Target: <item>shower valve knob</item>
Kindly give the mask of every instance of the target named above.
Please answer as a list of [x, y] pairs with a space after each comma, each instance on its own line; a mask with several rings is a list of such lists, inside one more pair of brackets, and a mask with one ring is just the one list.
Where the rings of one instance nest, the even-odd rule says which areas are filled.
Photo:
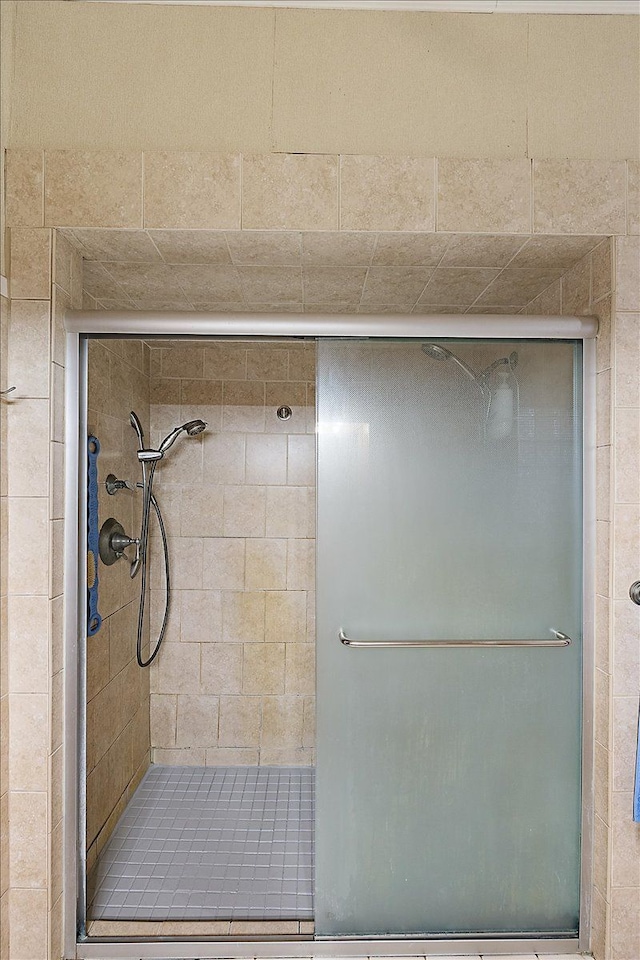
[[102, 561], [105, 565], [111, 565], [121, 558], [126, 556], [124, 552], [128, 546], [136, 546], [135, 559], [130, 563], [137, 566], [140, 552], [140, 539], [127, 536], [121, 524], [114, 518], [108, 518], [102, 525], [99, 536], [99, 554]]
[[630, 598], [635, 604], [640, 605], [640, 581], [635, 581], [631, 586], [629, 590], [629, 594]]

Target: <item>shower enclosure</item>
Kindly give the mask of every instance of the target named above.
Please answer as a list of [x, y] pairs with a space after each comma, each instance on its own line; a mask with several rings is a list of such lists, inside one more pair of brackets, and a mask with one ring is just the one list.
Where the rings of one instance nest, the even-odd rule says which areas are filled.
[[[172, 453], [172, 469], [179, 470], [181, 453], [200, 449], [214, 466], [202, 490], [171, 487], [158, 468], [155, 492], [182, 561], [191, 562], [171, 512], [182, 496], [212, 497], [208, 522], [248, 477], [282, 506], [286, 484], [317, 485], [316, 599], [306, 618], [315, 628], [304, 641], [315, 645], [316, 681], [317, 732], [291, 765], [291, 749], [225, 747], [156, 746], [130, 805], [118, 814], [127, 825], [141, 814], [151, 848], [155, 839], [149, 821], [154, 783], [193, 799], [196, 809], [224, 821], [219, 802], [258, 812], [254, 838], [282, 816], [282, 861], [316, 862], [307, 899], [284, 898], [285, 873], [281, 874], [279, 908], [256, 913], [242, 896], [259, 865], [245, 844], [246, 869], [217, 880], [204, 854], [201, 920], [298, 919], [298, 929], [242, 945], [234, 927], [206, 935], [208, 956], [282, 956], [496, 952], [570, 952], [584, 946], [589, 907], [591, 756], [587, 731], [591, 720], [592, 389], [594, 323], [588, 318], [483, 318], [481, 339], [475, 318], [265, 318], [241, 317], [232, 325], [215, 317], [189, 318], [188, 345], [215, 352], [230, 339], [259, 356], [258, 331], [270, 330], [264, 351], [304, 348], [314, 356], [315, 417], [306, 403], [304, 431], [275, 372], [262, 411], [225, 412], [225, 396], [252, 397], [254, 387], [212, 389], [184, 368], [193, 404], [168, 404], [151, 377], [151, 447], [173, 423], [208, 422], [207, 430]], [[188, 601], [201, 604], [201, 628], [219, 604], [255, 604], [256, 583], [272, 605], [299, 581], [264, 574], [265, 557], [303, 557], [290, 495], [277, 523], [245, 528], [239, 519], [194, 531], [205, 544], [205, 580]], [[176, 635], [171, 620], [151, 678], [150, 700], [199, 696], [207, 710], [231, 698], [219, 658], [229, 655], [221, 637], [197, 654], [214, 686], [173, 694], [153, 684], [170, 669], [187, 678], [194, 634]], [[85, 368], [88, 337], [132, 335], [132, 319], [79, 313], [69, 315], [70, 407], [86, 438]], [[275, 619], [265, 637], [263, 625], [225, 639], [245, 648], [243, 664], [283, 646], [283, 664], [298, 663], [291, 623]], [[263, 718], [294, 689], [261, 660], [268, 687], [239, 686], [237, 708]], [[137, 932], [136, 957], [200, 957], [198, 930], [183, 929], [158, 940]], [[78, 908], [81, 958], [120, 956], [117, 927], [86, 938], [86, 892], [81, 877]], [[80, 587], [67, 626], [79, 631], [81, 690], [70, 690], [83, 714], [86, 691], [85, 582], [81, 563], [67, 572]], [[183, 331], [175, 317], [135, 315], [135, 330], [153, 352], [156, 337], [167, 352]], [[77, 731], [80, 765], [68, 764], [69, 784], [78, 786], [81, 849], [86, 830], [85, 717]], [[314, 437], [317, 461], [313, 476], [277, 467], [276, 449], [292, 457]], [[250, 549], [255, 579], [259, 555], [263, 580], [220, 581], [236, 562], [240, 538], [245, 576]], [[276, 813], [275, 796], [301, 777], [307, 801]], [[245, 430], [241, 480], [229, 451], [240, 446], [224, 423]], [[80, 526], [85, 529], [82, 445], [78, 461]], [[277, 715], [287, 744], [287, 723], [297, 724], [298, 706]], [[316, 807], [305, 807], [315, 780], [305, 749], [315, 753]], [[301, 809], [315, 832], [302, 834], [294, 821]], [[152, 572], [152, 608], [162, 593], [161, 577]], [[191, 590], [183, 572], [177, 575], [178, 592]], [[261, 447], [266, 473], [260, 476], [255, 451]], [[190, 748], [205, 764], [184, 763]], [[199, 618], [192, 604], [188, 631]], [[195, 917], [166, 913], [167, 921]], [[311, 526], [301, 538], [311, 544]]]

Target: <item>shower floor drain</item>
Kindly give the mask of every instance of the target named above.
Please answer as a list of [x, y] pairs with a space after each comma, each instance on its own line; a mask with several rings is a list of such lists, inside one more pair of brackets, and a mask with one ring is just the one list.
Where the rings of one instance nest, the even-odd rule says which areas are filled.
[[241, 767], [170, 767], [152, 766], [137, 789], [101, 855], [91, 877], [89, 918], [95, 920], [210, 920], [221, 919], [308, 920], [313, 918], [313, 877], [314, 771], [309, 768]]

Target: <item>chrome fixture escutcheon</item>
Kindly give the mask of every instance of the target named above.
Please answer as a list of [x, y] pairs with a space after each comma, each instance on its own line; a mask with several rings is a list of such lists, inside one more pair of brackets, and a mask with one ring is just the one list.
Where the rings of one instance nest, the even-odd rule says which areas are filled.
[[131, 563], [132, 570], [137, 568], [140, 551], [140, 538], [130, 538], [125, 532], [122, 526], [115, 518], [111, 517], [104, 522], [100, 530], [98, 546], [100, 558], [105, 565], [111, 565], [123, 557], [127, 558], [124, 552], [127, 547], [135, 545], [136, 551], [134, 559]]
[[640, 606], [640, 580], [634, 582], [630, 587], [629, 592], [629, 596], [633, 603]]

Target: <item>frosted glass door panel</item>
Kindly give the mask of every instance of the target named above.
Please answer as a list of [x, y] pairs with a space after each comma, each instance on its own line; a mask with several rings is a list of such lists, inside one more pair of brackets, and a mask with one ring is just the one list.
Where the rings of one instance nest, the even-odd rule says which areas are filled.
[[[444, 351], [425, 352], [420, 343], [322, 341], [318, 347], [318, 700], [316, 852], [316, 935], [576, 934], [579, 910], [581, 705], [581, 473], [580, 346], [572, 342], [439, 342]], [[339, 630], [357, 640], [492, 639], [551, 640], [555, 629], [573, 638], [566, 647], [348, 648], [338, 641]]]

